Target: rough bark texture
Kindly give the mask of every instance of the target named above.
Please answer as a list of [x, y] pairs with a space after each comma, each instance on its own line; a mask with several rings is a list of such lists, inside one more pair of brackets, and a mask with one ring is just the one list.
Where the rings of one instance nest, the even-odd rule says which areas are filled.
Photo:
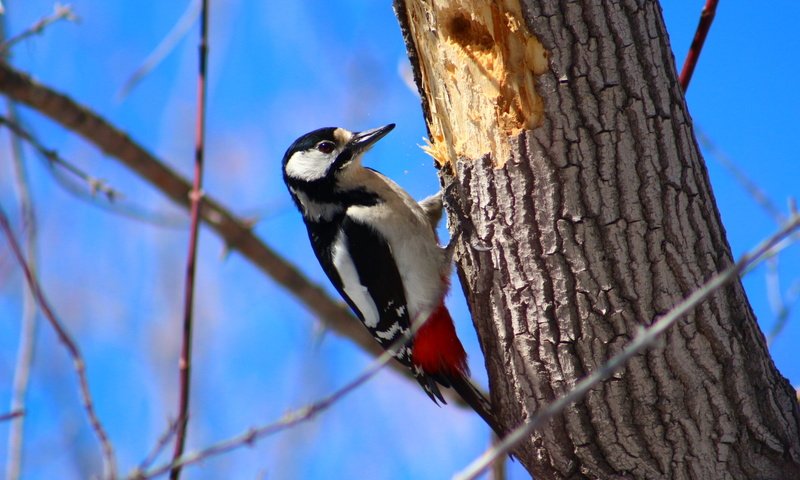
[[[680, 88], [659, 6], [655, 1], [491, 1], [397, 0], [396, 7], [421, 93], [434, 155], [441, 167], [450, 218], [464, 233], [457, 257], [459, 271], [487, 361], [493, 402], [506, 425], [517, 425], [621, 349], [642, 325], [649, 324], [717, 272], [733, 262]], [[739, 282], [718, 292], [667, 333], [662, 343], [639, 357], [530, 439], [517, 451], [522, 463], [539, 479], [562, 478], [800, 478], [800, 413], [794, 390], [775, 368]]]

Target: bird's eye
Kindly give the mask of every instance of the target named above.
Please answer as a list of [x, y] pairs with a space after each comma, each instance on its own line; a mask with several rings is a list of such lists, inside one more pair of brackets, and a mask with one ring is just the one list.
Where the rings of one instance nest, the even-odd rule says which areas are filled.
[[316, 147], [318, 151], [319, 151], [325, 154], [329, 154], [335, 150], [335, 145], [333, 142], [329, 141], [323, 141], [318, 143]]

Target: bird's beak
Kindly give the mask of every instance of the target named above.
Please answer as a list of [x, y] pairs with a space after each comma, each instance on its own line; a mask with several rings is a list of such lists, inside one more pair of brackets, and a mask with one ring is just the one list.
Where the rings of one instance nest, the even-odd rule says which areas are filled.
[[395, 126], [395, 124], [389, 124], [384, 126], [361, 132], [354, 133], [349, 142], [349, 147], [355, 156], [368, 150], [371, 146], [390, 132]]

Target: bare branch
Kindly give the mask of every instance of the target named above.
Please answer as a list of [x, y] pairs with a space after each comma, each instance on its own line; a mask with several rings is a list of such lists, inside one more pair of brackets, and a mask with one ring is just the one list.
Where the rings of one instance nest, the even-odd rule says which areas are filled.
[[697, 29], [683, 66], [679, 78], [679, 82], [684, 92], [687, 90], [707, 36], [714, 19], [716, 10], [718, 4], [718, 0], [707, 0], [702, 10]]
[[23, 140], [29, 144], [53, 165], [57, 165], [87, 184], [92, 194], [101, 193], [110, 201], [114, 201], [122, 195], [119, 192], [108, 186], [104, 180], [94, 177], [61, 157], [56, 151], [49, 149], [43, 145], [30, 133], [26, 130], [15, 120], [7, 117], [0, 116], [0, 124], [6, 127], [17, 137]]
[[183, 38], [199, 16], [201, 4], [199, 0], [192, 0], [178, 21], [167, 35], [155, 49], [136, 70], [125, 83], [117, 96], [121, 99], [125, 98], [135, 86], [157, 66], [175, 47], [179, 41]]
[[24, 415], [24, 411], [22, 410], [14, 410], [8, 413], [0, 414], [0, 422], [11, 420], [15, 419]]
[[[792, 308], [800, 296], [800, 280], [796, 280], [783, 296], [780, 290], [772, 290], [781, 288], [776, 285], [770, 285], [770, 276], [767, 277], [768, 285], [768, 293], [770, 297], [778, 297], [771, 300], [776, 317], [775, 323], [766, 336], [767, 340], [767, 345], [770, 346], [780, 335], [788, 322]], [[774, 282], [777, 284], [778, 280], [777, 270], [774, 274]]]
[[[49, 169], [57, 183], [69, 193], [95, 206], [116, 214], [138, 221], [161, 227], [174, 228], [185, 228], [189, 222], [183, 216], [173, 215], [158, 212], [148, 211], [125, 200], [125, 195], [121, 192], [108, 185], [105, 181], [86, 172], [60, 155], [54, 150], [43, 145], [32, 133], [21, 126], [16, 120], [0, 116], [0, 125], [4, 125], [15, 134], [15, 138], [24, 140], [44, 158]], [[87, 186], [88, 190], [76, 183], [61, 172], [67, 172], [68, 176], [76, 177], [79, 181]], [[99, 203], [98, 198], [107, 200]], [[98, 193], [103, 195], [98, 197]]]
[[[111, 158], [117, 159], [149, 182], [177, 204], [188, 208], [191, 187], [189, 183], [125, 134], [95, 113], [66, 96], [40, 84], [5, 63], [0, 62], [0, 92], [36, 110], [88, 140]], [[293, 265], [281, 257], [253, 234], [250, 223], [235, 216], [212, 197], [205, 195], [201, 212], [204, 222], [222, 237], [228, 247], [237, 251], [304, 303], [327, 328], [356, 342], [360, 347], [376, 356], [381, 355], [382, 349], [352, 315], [344, 304], [334, 300], [318, 285], [311, 282]], [[390, 367], [410, 378], [409, 371], [394, 361]]]
[[653, 344], [664, 331], [720, 288], [738, 277], [745, 268], [761, 261], [766, 253], [800, 227], [800, 215], [795, 213], [781, 229], [754, 249], [741, 257], [739, 261], [713, 277], [649, 327], [640, 331], [632, 341], [619, 353], [608, 360], [605, 364], [576, 384], [569, 392], [542, 409], [530, 419], [515, 429], [496, 446], [489, 449], [453, 478], [460, 480], [474, 479], [482, 473], [496, 460], [512, 450], [517, 443], [529, 437], [532, 432], [560, 413], [571, 404], [580, 400], [595, 386], [625, 365], [628, 360]]
[[[11, 394], [11, 411], [21, 411], [25, 409], [31, 368], [33, 361], [38, 325], [36, 301], [28, 284], [23, 282], [23, 305], [18, 348]], [[38, 265], [36, 248], [38, 231], [35, 210], [29, 186], [28, 175], [23, 156], [23, 150], [19, 137], [11, 135], [11, 153], [15, 174], [15, 181], [18, 193], [20, 212], [22, 219], [26, 261], [33, 275], [37, 276]], [[22, 469], [23, 450], [25, 427], [25, 419], [21, 416], [11, 424], [9, 430], [6, 470], [6, 478], [10, 480], [19, 479]], [[18, 115], [14, 102], [7, 100], [8, 116], [13, 119]]]
[[79, 20], [72, 9], [71, 5], [61, 5], [56, 3], [53, 14], [39, 20], [24, 31], [10, 38], [6, 41], [0, 44], [0, 56], [6, 52], [17, 43], [31, 36], [42, 33], [47, 26], [61, 20], [66, 20], [74, 22]]
[[[702, 129], [696, 128], [697, 139], [704, 150], [719, 162], [733, 177], [742, 187], [757, 205], [761, 207], [769, 217], [779, 225], [783, 224], [786, 220], [786, 215], [752, 179], [723, 151], [712, 140]], [[796, 232], [793, 239], [789, 239], [776, 245], [764, 256], [768, 260], [766, 273], [767, 297], [775, 317], [775, 324], [767, 336], [767, 343], [769, 347], [782, 331], [789, 319], [790, 312], [793, 299], [784, 299], [781, 291], [779, 274], [777, 269], [778, 253], [793, 240], [797, 240], [800, 236]], [[750, 268], [742, 273], [747, 274]]]
[[116, 478], [116, 463], [112, 444], [96, 413], [93, 400], [90, 391], [86, 374], [86, 366], [80, 349], [62, 323], [58, 320], [45, 297], [40, 285], [29, 267], [13, 232], [4, 209], [0, 205], [0, 228], [4, 231], [13, 252], [24, 273], [30, 288], [43, 314], [55, 331], [59, 339], [65, 346], [72, 360], [74, 369], [79, 380], [81, 400], [92, 428], [101, 445], [103, 452], [105, 474], [107, 478]]
[[177, 431], [177, 421], [169, 421], [167, 428], [163, 434], [158, 439], [152, 450], [148, 454], [140, 463], [135, 471], [140, 472], [145, 472], [157, 458], [170, 441]]
[[[206, 81], [208, 54], [208, 0], [202, 0], [200, 24], [199, 62], [197, 104], [195, 157], [193, 186], [190, 195], [191, 205], [190, 209], [191, 225], [185, 277], [184, 309], [181, 352], [179, 362], [179, 409], [175, 447], [173, 453], [173, 460], [180, 458], [184, 452], [189, 419], [189, 409], [192, 356], [193, 307], [197, 250], [199, 236], [200, 214], [203, 199], [202, 187], [205, 135], [206, 97]], [[175, 465], [170, 472], [170, 480], [179, 480], [181, 472], [181, 465]]]
[[763, 190], [754, 182], [736, 164], [729, 156], [725, 154], [701, 128], [695, 127], [697, 138], [702, 147], [725, 168], [729, 171], [734, 178], [757, 204], [779, 225], [785, 222], [786, 216], [782, 210], [776, 206]]

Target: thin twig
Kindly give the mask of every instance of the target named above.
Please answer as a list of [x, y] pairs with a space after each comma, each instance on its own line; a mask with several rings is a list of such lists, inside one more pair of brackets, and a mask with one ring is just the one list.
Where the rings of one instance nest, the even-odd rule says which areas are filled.
[[705, 132], [703, 129], [696, 126], [695, 129], [698, 141], [703, 149], [720, 163], [723, 167], [729, 171], [734, 178], [757, 204], [779, 225], [785, 222], [786, 216], [783, 211], [779, 208], [757, 184], [751, 180], [748, 176], [725, 152], [721, 150]]
[[153, 448], [148, 454], [140, 463], [135, 471], [136, 472], [143, 472], [147, 470], [158, 457], [177, 431], [177, 421], [170, 420], [166, 429], [162, 435], [158, 438], [156, 443]]
[[[784, 302], [780, 284], [780, 277], [778, 269], [778, 256], [772, 256], [766, 263], [766, 269], [765, 278], [768, 302], [776, 319], [775, 326], [779, 328], [777, 330], [779, 333], [789, 316], [789, 310]], [[769, 347], [777, 336], [771, 333], [767, 337], [767, 344]]]
[[[0, 62], [0, 92], [38, 111], [79, 135], [107, 154], [107, 158], [117, 160], [142, 177], [178, 205], [188, 207], [191, 184], [129, 137], [95, 112], [64, 95], [38, 83], [5, 63]], [[201, 213], [206, 224], [218, 234], [229, 248], [237, 251], [297, 298], [329, 329], [355, 342], [364, 350], [375, 356], [382, 354], [382, 349], [352, 315], [346, 305], [328, 295], [321, 286], [312, 282], [292, 264], [278, 254], [254, 235], [249, 222], [238, 217], [210, 196], [205, 194]], [[408, 369], [395, 362], [389, 366], [411, 380]], [[453, 404], [465, 405], [452, 395]]]
[[13, 46], [23, 40], [31, 36], [42, 33], [47, 26], [61, 20], [67, 20], [73, 22], [77, 21], [78, 18], [72, 9], [71, 5], [61, 5], [57, 3], [54, 7], [54, 12], [50, 15], [39, 20], [22, 32], [10, 38], [6, 41], [0, 44], [0, 55], [6, 52]]
[[717, 274], [649, 327], [640, 331], [630, 343], [619, 353], [611, 358], [602, 366], [576, 384], [569, 392], [542, 409], [530, 419], [515, 429], [497, 445], [489, 449], [464, 469], [456, 474], [453, 478], [460, 480], [474, 479], [483, 472], [496, 460], [512, 450], [521, 440], [529, 438], [532, 432], [560, 413], [571, 404], [580, 400], [593, 388], [625, 365], [629, 359], [652, 345], [662, 333], [684, 315], [729, 282], [737, 278], [747, 266], [763, 260], [763, 256], [775, 245], [800, 226], [800, 215], [794, 213], [787, 223], [776, 233], [751, 251], [741, 257], [739, 261]]
[[[86, 201], [94, 206], [131, 219], [161, 227], [185, 229], [189, 223], [183, 216], [173, 215], [149, 211], [125, 201], [125, 195], [109, 185], [105, 181], [86, 172], [51, 149], [42, 144], [32, 133], [20, 125], [18, 121], [7, 117], [0, 116], [0, 124], [8, 128], [18, 138], [28, 143], [44, 159], [49, 170], [58, 184], [71, 194], [82, 200]], [[88, 190], [71, 180], [72, 177], [78, 178], [79, 182], [87, 186]], [[97, 202], [97, 198], [105, 198], [106, 202]], [[102, 196], [98, 197], [99, 192]]]
[[[733, 177], [754, 201], [758, 205], [779, 225], [783, 224], [786, 219], [786, 215], [769, 197], [725, 152], [720, 149], [702, 129], [696, 127], [697, 138], [702, 148], [728, 170]], [[767, 284], [767, 296], [775, 317], [775, 322], [767, 337], [767, 344], [769, 347], [782, 331], [789, 319], [791, 307], [793, 300], [785, 300], [781, 291], [779, 273], [777, 269], [777, 253], [792, 241], [800, 238], [800, 234], [796, 233], [793, 239], [788, 239], [775, 246], [765, 257], [769, 260], [765, 279]], [[749, 269], [742, 274], [748, 274]]]
[[[23, 305], [18, 348], [11, 395], [11, 411], [21, 411], [25, 409], [31, 369], [33, 361], [38, 327], [36, 302], [29, 284], [23, 282]], [[26, 261], [33, 275], [37, 276], [38, 267], [36, 246], [38, 232], [36, 214], [31, 195], [21, 142], [17, 136], [11, 135], [11, 152], [14, 168], [24, 235]], [[15, 480], [20, 477], [22, 469], [22, 458], [25, 428], [25, 417], [19, 417], [16, 421], [11, 423], [9, 430], [6, 469], [6, 479]], [[8, 116], [14, 120], [17, 116], [17, 110], [13, 101], [7, 100]]]
[[100, 193], [104, 195], [109, 201], [113, 201], [120, 197], [120, 193], [106, 184], [106, 182], [91, 175], [61, 157], [57, 152], [46, 147], [32, 134], [26, 130], [14, 119], [2, 116], [0, 116], [0, 124], [6, 127], [17, 137], [25, 141], [35, 149], [53, 165], [57, 165], [87, 184], [92, 194]]
[[42, 312], [56, 333], [59, 339], [65, 346], [72, 360], [74, 369], [78, 378], [82, 403], [90, 424], [101, 445], [103, 452], [105, 478], [116, 478], [116, 462], [112, 444], [96, 413], [93, 400], [90, 391], [86, 374], [86, 366], [80, 349], [62, 323], [58, 320], [50, 306], [37, 280], [26, 262], [18, 242], [14, 235], [4, 209], [0, 205], [0, 228], [4, 231], [13, 252], [24, 273], [33, 294]]
[[24, 416], [24, 411], [22, 410], [12, 410], [12, 411], [2, 414], [0, 414], [0, 422], [12, 420], [20, 417]]
[[326, 397], [316, 402], [285, 414], [280, 420], [263, 426], [251, 428], [243, 433], [205, 448], [173, 460], [169, 463], [160, 466], [148, 471], [137, 470], [131, 473], [128, 478], [132, 480], [144, 480], [161, 475], [176, 468], [197, 463], [209, 458], [244, 446], [248, 446], [265, 437], [285, 430], [312, 419], [326, 410], [370, 379], [383, 367], [392, 360], [398, 349], [404, 347], [425, 322], [418, 322], [380, 355], [359, 375], [350, 382]]
[[[209, 0], [202, 0], [200, 23], [199, 62], [196, 127], [196, 138], [193, 187], [190, 195], [191, 226], [185, 277], [185, 288], [181, 354], [179, 362], [179, 410], [175, 446], [173, 454], [173, 460], [180, 458], [184, 452], [189, 418], [189, 407], [191, 376], [194, 285], [195, 285], [196, 255], [199, 234], [200, 214], [202, 203], [202, 183], [205, 135], [206, 95], [206, 81], [208, 54], [208, 30]], [[175, 465], [170, 472], [170, 480], [179, 480], [181, 471], [181, 465]]]
[[175, 47], [195, 23], [200, 13], [200, 7], [201, 5], [199, 0], [192, 0], [180, 18], [170, 31], [154, 50], [136, 70], [125, 83], [118, 94], [118, 99], [124, 99], [136, 85], [156, 67]]
[[782, 300], [781, 308], [776, 316], [776, 320], [766, 337], [768, 346], [772, 345], [776, 339], [780, 336], [789, 320], [791, 309], [800, 296], [800, 280], [796, 280], [787, 291]]
[[[21, 476], [23, 461], [23, 450], [26, 420], [21, 414], [25, 410], [38, 328], [38, 319], [35, 299], [27, 282], [23, 282], [23, 304], [18, 347], [12, 386], [10, 407], [11, 413], [19, 413], [7, 418], [16, 420], [10, 423], [8, 434], [8, 446], [5, 471], [7, 480], [16, 480]], [[10, 135], [11, 156], [14, 169], [24, 235], [26, 260], [33, 274], [37, 276], [37, 227], [36, 214], [31, 195], [21, 141], [16, 135]], [[18, 114], [15, 102], [7, 98], [7, 110], [9, 118], [16, 119]], [[0, 39], [6, 39], [6, 18], [5, 15], [0, 23]], [[0, 58], [7, 61], [8, 51], [1, 51]]]
[[683, 91], [686, 92], [698, 61], [707, 36], [714, 19], [716, 10], [718, 4], [718, 0], [707, 0], [702, 10], [698, 26], [685, 60], [679, 78], [679, 82]]

